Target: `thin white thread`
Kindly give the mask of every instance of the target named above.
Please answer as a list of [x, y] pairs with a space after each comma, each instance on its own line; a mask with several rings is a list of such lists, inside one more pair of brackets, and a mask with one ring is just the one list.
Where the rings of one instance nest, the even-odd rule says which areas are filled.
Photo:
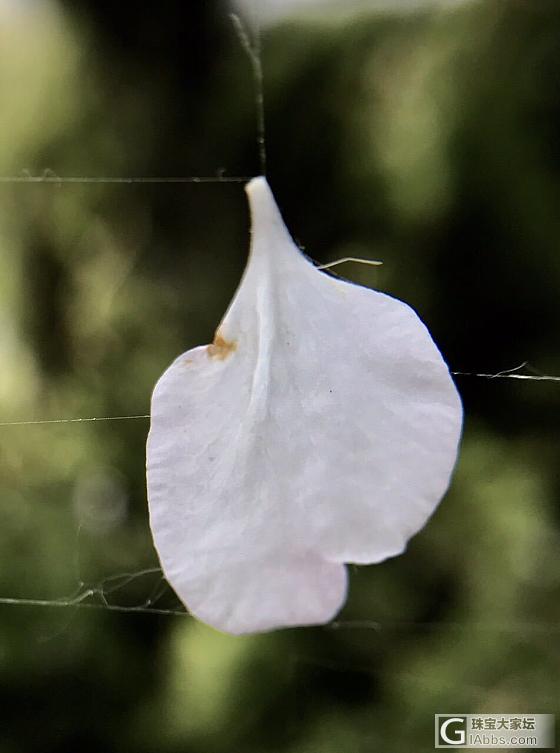
[[251, 180], [251, 176], [215, 176], [167, 177], [130, 177], [62, 176], [58, 176], [51, 171], [40, 176], [27, 175], [17, 176], [0, 176], [0, 183], [7, 184], [132, 184], [184, 184], [245, 183]]
[[529, 375], [515, 373], [524, 368], [532, 368], [526, 360], [520, 365], [494, 373], [479, 373], [456, 371], [450, 372], [456, 376], [469, 376], [490, 379], [511, 379], [537, 381], [560, 382], [560, 376], [533, 374]]
[[[164, 608], [154, 606], [162, 594], [159, 587], [162, 583], [166, 583], [160, 568], [149, 568], [138, 571], [122, 573], [107, 577], [97, 586], [88, 586], [82, 582], [80, 582], [74, 595], [51, 600], [47, 599], [29, 598], [0, 597], [0, 605], [9, 606], [93, 609], [102, 609], [107, 611], [184, 617], [190, 615], [184, 610]], [[152, 590], [151, 595], [139, 605], [126, 605], [115, 603], [110, 603], [106, 597], [121, 590], [133, 581], [157, 573], [161, 575], [160, 580]], [[98, 597], [99, 601], [87, 601]]]
[[337, 620], [330, 623], [326, 627], [334, 630], [347, 629], [360, 629], [378, 632], [390, 630], [411, 629], [451, 629], [468, 631], [515, 632], [551, 633], [560, 632], [560, 623], [540, 623], [506, 622], [502, 623], [496, 622], [478, 622], [474, 623], [450, 621], [394, 621], [383, 623], [371, 620]]
[[560, 376], [544, 375], [539, 376], [531, 375], [512, 374], [504, 373], [489, 374], [487, 373], [473, 373], [456, 371], [458, 372], [450, 372], [456, 376], [467, 376], [490, 379], [512, 379], [532, 381], [560, 382]]
[[[47, 599], [0, 597], [0, 605], [7, 606], [68, 608], [104, 610], [123, 613], [148, 614], [178, 617], [189, 617], [187, 610], [157, 607], [156, 603], [162, 595], [160, 586], [166, 583], [160, 568], [147, 568], [139, 571], [121, 573], [107, 577], [98, 586], [88, 586], [80, 581], [75, 593], [69, 596], [51, 600]], [[494, 623], [464, 623], [453, 621], [389, 621], [384, 623], [371, 620], [335, 620], [325, 626], [325, 629], [335, 630], [350, 629], [361, 629], [379, 633], [394, 630], [421, 629], [450, 629], [466, 631], [512, 632], [541, 633], [545, 634], [560, 632], [560, 623]], [[146, 576], [159, 574], [161, 577], [152, 590], [151, 595], [139, 605], [126, 605], [108, 602], [108, 597], [121, 590], [132, 582]], [[89, 601], [97, 597], [100, 601]]]
[[246, 53], [251, 65], [253, 76], [256, 112], [257, 144], [261, 174], [266, 176], [267, 166], [265, 109], [264, 102], [264, 84], [262, 60], [260, 23], [257, 17], [254, 27], [252, 40], [240, 17], [235, 14], [230, 14], [230, 18], [241, 45]]
[[153, 614], [171, 616], [179, 616], [183, 617], [190, 616], [188, 612], [184, 611], [140, 606], [127, 606], [115, 604], [108, 604], [80, 601], [83, 599], [93, 596], [96, 592], [92, 591], [88, 591], [81, 594], [80, 599], [64, 600], [22, 599], [6, 597], [0, 597], [0, 605], [39, 607], [69, 608], [71, 607], [83, 609], [101, 609], [109, 611], [145, 614]]
[[343, 258], [317, 266], [316, 268], [319, 270], [325, 270], [344, 263], [351, 262], [358, 263], [371, 266], [379, 266], [383, 265], [383, 261], [365, 259], [356, 257], [343, 257]]
[[[42, 420], [27, 420], [0, 422], [0, 427], [11, 427], [31, 425], [61, 424], [78, 423], [147, 419], [151, 418], [149, 414], [137, 414], [139, 415], [121, 416], [107, 416], [95, 417], [48, 419]], [[560, 382], [560, 376], [546, 375], [525, 375], [514, 373], [514, 372], [529, 365], [525, 362], [519, 366], [495, 373], [486, 373], [455, 371], [450, 372], [455, 376], [465, 376], [488, 379], [511, 379], [535, 381]]]
[[[112, 576], [103, 583], [113, 579], [123, 578], [124, 582], [113, 589], [105, 589], [103, 585], [93, 588], [80, 589], [76, 596], [51, 600], [45, 599], [0, 597], [0, 606], [12, 606], [50, 608], [66, 608], [104, 610], [113, 612], [180, 617], [184, 618], [192, 616], [185, 610], [162, 608], [153, 605], [150, 599], [138, 605], [125, 605], [108, 602], [106, 596], [141, 576], [161, 571], [158, 568]], [[484, 631], [488, 632], [549, 634], [560, 633], [560, 623], [531, 623], [515, 622], [499, 623], [487, 622], [467, 623], [448, 621], [391, 621], [386, 623], [370, 620], [336, 620], [323, 627], [329, 630], [361, 629], [379, 633], [397, 630], [424, 629], [431, 630], [435, 629], [444, 630], [450, 629], [471, 632]], [[101, 598], [100, 602], [86, 601], [95, 597]]]
[[109, 421], [135, 420], [140, 419], [150, 419], [150, 414], [141, 414], [143, 415], [120, 416], [98, 417], [70, 418], [38, 420], [27, 420], [4, 422], [0, 422], [0, 427], [31, 425], [58, 424], [79, 423]]

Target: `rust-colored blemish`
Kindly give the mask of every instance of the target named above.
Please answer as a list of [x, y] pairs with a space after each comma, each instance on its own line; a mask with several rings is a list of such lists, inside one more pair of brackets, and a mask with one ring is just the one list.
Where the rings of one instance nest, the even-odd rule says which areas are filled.
[[234, 341], [228, 341], [217, 331], [215, 335], [213, 343], [207, 346], [208, 355], [213, 358], [220, 360], [224, 360], [232, 353], [236, 350], [238, 344]]

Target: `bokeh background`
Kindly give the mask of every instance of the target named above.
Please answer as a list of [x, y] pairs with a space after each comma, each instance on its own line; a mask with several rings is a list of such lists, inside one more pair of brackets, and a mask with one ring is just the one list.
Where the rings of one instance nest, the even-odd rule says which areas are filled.
[[[350, 599], [335, 625], [238, 638], [222, 635], [185, 616], [0, 604], [0, 753], [196, 753], [432, 751], [434, 713], [555, 713], [560, 695], [560, 503], [560, 383], [456, 376], [466, 410], [464, 444], [451, 490], [430, 522], [401, 557], [370, 568], [352, 568]], [[523, 373], [559, 374], [560, 284], [560, 6], [556, 0], [487, 0], [416, 7], [321, 9], [301, 15], [277, 14], [271, 24], [263, 11], [262, 40], [269, 179], [293, 235], [319, 263], [349, 255], [383, 259], [383, 268], [347, 266], [339, 273], [407, 300], [422, 315], [454, 371], [493, 373], [529, 362]], [[247, 254], [248, 218], [242, 183], [94, 184], [0, 182], [0, 421], [146, 414], [153, 383], [177, 353], [210, 340], [240, 277]], [[132, 5], [96, 0], [4, 0], [0, 7], [0, 176], [251, 176], [259, 172], [252, 71], [223, 1], [195, 0]], [[180, 607], [158, 572], [148, 526], [144, 466], [147, 419], [95, 423], [0, 426], [0, 597], [53, 600], [92, 593], [87, 603]]]

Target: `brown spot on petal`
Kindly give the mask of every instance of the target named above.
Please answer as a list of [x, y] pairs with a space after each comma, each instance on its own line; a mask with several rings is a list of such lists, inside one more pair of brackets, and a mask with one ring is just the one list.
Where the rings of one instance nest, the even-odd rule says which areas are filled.
[[207, 346], [208, 355], [212, 358], [220, 360], [224, 360], [232, 353], [236, 350], [238, 344], [234, 341], [226, 341], [218, 330], [215, 335], [213, 343]]

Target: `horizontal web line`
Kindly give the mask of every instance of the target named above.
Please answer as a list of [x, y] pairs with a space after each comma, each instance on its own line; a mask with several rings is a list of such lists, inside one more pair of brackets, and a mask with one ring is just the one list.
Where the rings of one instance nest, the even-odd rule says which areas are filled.
[[61, 184], [198, 184], [221, 183], [244, 183], [251, 180], [251, 176], [201, 176], [179, 177], [106, 177], [84, 176], [71, 176], [63, 177], [49, 172], [48, 174], [37, 176], [28, 175], [18, 176], [0, 176], [0, 183], [7, 184], [28, 184], [32, 183]]
[[0, 605], [39, 607], [59, 607], [104, 610], [118, 612], [127, 612], [145, 614], [153, 614], [171, 616], [179, 616], [183, 617], [190, 616], [188, 612], [184, 611], [153, 607], [135, 606], [128, 606], [112, 604], [95, 603], [70, 600], [55, 600], [33, 599], [0, 597]]
[[532, 381], [560, 382], [560, 376], [544, 375], [527, 375], [512, 373], [505, 371], [492, 374], [484, 373], [473, 373], [467, 372], [455, 371], [451, 373], [455, 376], [467, 376], [491, 379], [512, 379]]
[[116, 421], [142, 419], [146, 419], [150, 418], [150, 414], [145, 414], [141, 415], [121, 416], [97, 417], [70, 418], [39, 420], [28, 420], [8, 422], [0, 422], [0, 427], [7, 426], [40, 425], [45, 424], [56, 424], [79, 423], [109, 421]]
[[[560, 632], [560, 623], [480, 623], [436, 621], [426, 622], [404, 621], [390, 621], [385, 624], [370, 620], [333, 621], [323, 627], [327, 629], [338, 630], [357, 629], [370, 630], [376, 632], [382, 632], [394, 630], [421, 629], [452, 629], [470, 631], [482, 631], [514, 633], [519, 632], [550, 634]], [[76, 600], [53, 600], [0, 597], [0, 605], [29, 607], [93, 609], [124, 613], [149, 614], [180, 617], [191, 617], [190, 613], [184, 610], [168, 609], [141, 605], [137, 606], [128, 606], [115, 604], [86, 602], [82, 600], [94, 594], [87, 591]]]
[[388, 630], [398, 630], [414, 628], [425, 629], [446, 629], [499, 632], [510, 633], [520, 632], [549, 634], [560, 633], [560, 623], [516, 622], [481, 622], [435, 621], [390, 621], [383, 623], [370, 620], [336, 620], [325, 626], [333, 630], [346, 629], [359, 629], [380, 632]]
[[[79, 423], [149, 419], [150, 414], [138, 414], [140, 415], [120, 416], [108, 416], [94, 417], [72, 418], [49, 419], [41, 420], [28, 420], [0, 422], [0, 427], [35, 425], [58, 424]], [[466, 376], [489, 379], [512, 379], [532, 381], [560, 382], [560, 376], [540, 375], [524, 375], [511, 372], [526, 365], [526, 364], [512, 369], [492, 374], [465, 372], [458, 371], [450, 372], [455, 376]]]

